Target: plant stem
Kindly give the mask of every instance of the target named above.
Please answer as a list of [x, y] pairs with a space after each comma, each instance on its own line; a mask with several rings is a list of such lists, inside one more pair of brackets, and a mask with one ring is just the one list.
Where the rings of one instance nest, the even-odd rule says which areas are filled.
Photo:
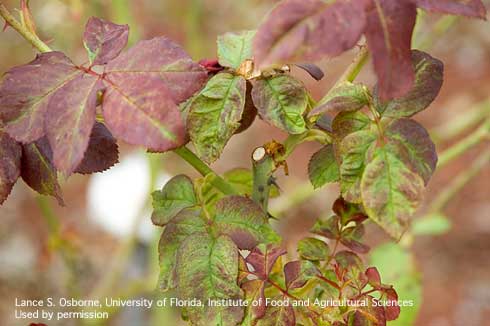
[[228, 182], [218, 175], [198, 157], [191, 151], [186, 147], [185, 146], [172, 150], [183, 159], [193, 167], [203, 176], [207, 176], [211, 175], [211, 183], [219, 190], [223, 193], [227, 195], [231, 195], [238, 194], [237, 190], [230, 184]]
[[490, 149], [488, 149], [478, 156], [478, 157], [473, 163], [470, 168], [465, 170], [456, 177], [449, 185], [445, 187], [445, 190], [440, 193], [433, 202], [429, 209], [429, 212], [436, 213], [442, 211], [446, 205], [450, 202], [452, 198], [460, 192], [466, 184], [474, 178], [483, 168], [487, 166], [490, 161]]
[[369, 57], [369, 52], [366, 46], [362, 46], [360, 50], [354, 58], [352, 63], [348, 66], [346, 70], [340, 77], [337, 81], [332, 89], [345, 81], [352, 82], [354, 81], [362, 70], [364, 66], [368, 61]]
[[273, 158], [269, 155], [264, 147], [259, 147], [254, 150], [252, 155], [253, 175], [253, 182], [252, 199], [262, 207], [264, 211], [268, 212], [268, 205], [270, 193], [270, 189], [273, 179], [273, 173], [276, 168], [276, 164]]
[[462, 140], [446, 150], [439, 156], [438, 168], [442, 168], [452, 161], [460, 155], [468, 150], [477, 144], [481, 141], [485, 139], [489, 139], [490, 135], [490, 118], [487, 118], [484, 122], [479, 128]]
[[9, 25], [13, 28], [30, 43], [38, 50], [41, 52], [51, 52], [52, 50], [47, 44], [40, 40], [38, 36], [32, 33], [19, 22], [8, 10], [3, 3], [0, 2], [0, 15], [4, 18], [8, 25]]

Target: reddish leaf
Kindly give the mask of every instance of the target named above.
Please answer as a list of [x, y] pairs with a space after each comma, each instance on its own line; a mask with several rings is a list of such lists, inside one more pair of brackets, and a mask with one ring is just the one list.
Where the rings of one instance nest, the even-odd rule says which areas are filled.
[[229, 196], [220, 200], [216, 205], [216, 212], [213, 220], [217, 231], [221, 234], [227, 235], [234, 241], [238, 248], [243, 249], [250, 250], [255, 247], [258, 243], [272, 243], [279, 242], [279, 236], [273, 230], [267, 220], [267, 215], [257, 203], [248, 197], [236, 196]]
[[254, 270], [253, 274], [254, 273], [259, 279], [266, 280], [271, 272], [273, 266], [278, 258], [282, 255], [286, 254], [286, 250], [282, 248], [270, 244], [268, 245], [261, 245], [254, 248], [246, 258], [246, 262], [253, 266]]
[[[415, 82], [409, 92], [403, 96], [387, 102], [388, 103], [381, 103], [376, 96], [374, 97], [376, 108], [384, 117], [389, 117], [393, 118], [402, 117], [409, 117], [427, 108], [436, 98], [442, 86], [443, 82], [444, 66], [441, 61], [421, 51], [412, 50], [412, 63], [415, 73]], [[377, 92], [377, 86], [374, 91]]]
[[328, 56], [335, 56], [354, 46], [361, 36], [365, 23], [365, 18], [362, 1], [339, 1], [329, 4], [319, 0], [287, 0], [280, 3], [271, 13], [268, 18], [260, 27], [254, 40], [255, 59], [258, 65], [262, 67], [272, 64], [297, 62], [303, 60], [316, 60]]
[[247, 80], [246, 90], [245, 105], [242, 115], [239, 128], [235, 132], [236, 135], [248, 129], [253, 123], [258, 113], [257, 109], [253, 103], [252, 94], [252, 84]]
[[312, 233], [320, 235], [330, 239], [338, 239], [340, 235], [339, 217], [334, 215], [334, 216], [329, 217], [326, 221], [322, 220], [318, 220], [315, 224], [311, 230]]
[[53, 152], [53, 160], [57, 169], [69, 175], [75, 170], [82, 160], [88, 145], [90, 136], [95, 120], [95, 115], [97, 96], [97, 92], [102, 88], [102, 84], [98, 78], [87, 74], [82, 74], [66, 84], [53, 95], [49, 105], [49, 114], [47, 115], [45, 123], [47, 136]]
[[334, 203], [332, 209], [340, 218], [341, 223], [344, 227], [350, 222], [361, 223], [368, 218], [362, 211], [360, 205], [346, 202], [341, 196]]
[[[132, 81], [136, 80], [136, 83], [145, 83], [141, 80], [149, 78], [153, 80], [159, 79], [164, 82], [170, 92], [166, 92], [165, 98], [170, 94], [175, 103], [179, 104], [187, 99], [200, 89], [207, 79], [207, 71], [200, 65], [194, 62], [182, 48], [167, 38], [163, 37], [158, 37], [150, 40], [141, 41], [109, 63], [106, 68], [107, 77], [122, 89], [128, 89], [125, 84], [126, 81]], [[138, 88], [144, 93], [143, 88]]]
[[216, 59], [203, 59], [197, 62], [207, 70], [209, 74], [214, 74], [219, 72], [225, 69], [224, 67], [220, 65], [218, 60]]
[[75, 171], [77, 173], [84, 174], [88, 174], [105, 171], [115, 165], [118, 161], [119, 152], [117, 142], [108, 129], [101, 123], [96, 122], [93, 127], [90, 137], [88, 146], [83, 159]]
[[29, 144], [22, 145], [21, 176], [25, 183], [31, 187], [34, 190], [41, 194], [55, 197], [60, 205], [64, 207], [64, 203], [60, 187], [58, 183], [57, 172], [53, 164], [53, 153], [46, 137], [44, 137], [37, 141]]
[[381, 283], [381, 279], [380, 275], [378, 271], [375, 267], [369, 267], [365, 272], [366, 277], [367, 275], [368, 283], [375, 288], [379, 287]]
[[362, 243], [360, 243], [365, 231], [364, 226], [365, 225], [360, 224], [350, 227], [343, 230], [341, 237], [340, 242], [347, 247], [355, 252], [360, 253], [364, 253], [364, 254], [368, 252], [370, 248]]
[[88, 53], [89, 59], [92, 65], [102, 65], [117, 57], [126, 45], [128, 40], [129, 29], [128, 25], [118, 25], [96, 17], [91, 17], [88, 21], [86, 25], [85, 31], [83, 36], [84, 40], [84, 45]]
[[479, 0], [415, 0], [416, 4], [420, 7], [427, 10], [451, 14], [482, 18], [483, 20], [486, 16], [486, 10], [484, 4]]
[[5, 133], [0, 130], [0, 205], [6, 200], [12, 189], [20, 174], [20, 164], [22, 152], [20, 145], [15, 142], [9, 135]]
[[365, 299], [370, 303], [366, 306], [359, 307], [355, 310], [349, 313], [348, 320], [348, 326], [385, 326], [386, 324], [385, 310], [379, 303], [376, 305], [374, 304], [376, 299], [368, 295]]
[[408, 92], [412, 86], [414, 81], [414, 73], [411, 60], [411, 40], [416, 18], [416, 6], [409, 0], [401, 0], [397, 1], [387, 0], [371, 0], [367, 7], [367, 24], [365, 33], [369, 47], [373, 54], [373, 59], [375, 71], [378, 76], [379, 90], [380, 97], [384, 100], [402, 96]]
[[307, 260], [303, 260], [297, 261], [288, 262], [284, 267], [285, 280], [287, 289], [294, 289], [303, 287], [307, 281], [316, 276], [321, 274], [318, 268], [311, 262]]
[[25, 65], [12, 68], [6, 74], [0, 87], [0, 118], [5, 124], [5, 130], [14, 138], [18, 141], [25, 143], [30, 143], [44, 136], [44, 122], [46, 113], [51, 99], [57, 90], [69, 82], [77, 78], [82, 74], [64, 54], [60, 52], [50, 52], [38, 55], [35, 60]]
[[395, 320], [397, 319], [400, 313], [400, 307], [398, 304], [398, 295], [394, 289], [389, 289], [385, 291], [387, 297], [387, 301], [391, 303], [385, 307], [386, 318], [388, 321]]
[[183, 145], [186, 140], [185, 127], [178, 107], [172, 99], [172, 95], [162, 81], [154, 76], [131, 74], [125, 75], [121, 74], [109, 86], [104, 95], [103, 112], [106, 124], [114, 136], [131, 144], [144, 146], [153, 151], [166, 151]]
[[[405, 118], [400, 119], [397, 119], [390, 123], [386, 130], [386, 134], [389, 140], [393, 142], [400, 142], [395, 144], [398, 145], [402, 145], [406, 151], [399, 151], [400, 157], [404, 157], [404, 162], [412, 171], [421, 176], [426, 186], [428, 183], [437, 165], [438, 158], [435, 145], [432, 141], [428, 132], [422, 125], [413, 120]], [[393, 148], [398, 148], [395, 145]]]

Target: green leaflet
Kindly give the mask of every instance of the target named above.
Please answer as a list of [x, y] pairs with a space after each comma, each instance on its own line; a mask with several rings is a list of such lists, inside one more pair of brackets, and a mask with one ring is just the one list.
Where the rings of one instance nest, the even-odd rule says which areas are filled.
[[361, 185], [362, 200], [366, 211], [370, 218], [382, 227], [389, 234], [395, 238], [399, 239], [403, 233], [405, 229], [407, 219], [414, 213], [421, 200], [424, 188], [424, 181], [420, 176], [412, 172], [397, 154], [399, 151], [393, 148], [394, 144], [390, 144], [377, 148], [374, 152], [372, 160], [367, 164], [362, 178]]
[[386, 103], [381, 103], [380, 99], [375, 96], [377, 110], [385, 117], [390, 117], [394, 118], [403, 117], [409, 117], [427, 108], [435, 99], [439, 93], [443, 83], [444, 66], [442, 62], [421, 51], [412, 50], [412, 61], [415, 71], [415, 79], [413, 87], [407, 94]]
[[208, 306], [208, 299], [232, 299], [237, 300], [243, 298], [243, 293], [237, 284], [238, 268], [238, 249], [229, 237], [223, 236], [215, 238], [205, 233], [200, 233], [187, 238], [178, 252], [176, 271], [178, 281], [177, 290], [180, 298], [189, 300], [198, 299], [204, 305], [200, 307], [187, 307], [186, 311], [192, 324], [198, 326], [218, 325], [223, 326], [235, 326], [243, 319], [244, 307], [214, 307]]
[[240, 249], [246, 249], [250, 250], [260, 243], [278, 243], [280, 239], [268, 222], [267, 215], [254, 201], [247, 197], [235, 196], [229, 196], [219, 201], [216, 207], [216, 213], [214, 219], [214, 228], [219, 234], [223, 234], [230, 237]]
[[419, 175], [424, 179], [424, 183], [427, 184], [435, 170], [438, 158], [434, 144], [425, 128], [413, 120], [404, 118], [394, 120], [390, 123], [385, 132], [386, 136], [392, 141], [399, 142], [403, 145], [406, 150], [407, 161], [406, 162], [413, 172]]
[[200, 215], [201, 211], [197, 209], [186, 209], [181, 212], [166, 225], [159, 242], [159, 255], [160, 267], [159, 286], [160, 290], [165, 291], [172, 289], [177, 285], [175, 277], [175, 269], [178, 249], [180, 248], [185, 239], [192, 235], [205, 232], [206, 230], [206, 222]]
[[[235, 168], [224, 173], [223, 178], [234, 186], [241, 195], [245, 195], [249, 196], [252, 194], [253, 184], [253, 175], [251, 170], [243, 168]], [[279, 190], [276, 185], [272, 185], [269, 196], [272, 198], [279, 196]]]
[[298, 243], [298, 252], [301, 258], [304, 259], [314, 261], [322, 261], [327, 259], [330, 253], [330, 249], [327, 244], [323, 241], [315, 238], [308, 237], [308, 238], [301, 239]]
[[227, 33], [218, 37], [217, 44], [218, 59], [221, 66], [237, 69], [240, 67], [241, 63], [248, 59], [253, 59], [252, 50], [252, 41], [256, 31], [244, 31], [239, 33]]
[[314, 154], [311, 159], [308, 166], [308, 170], [309, 178], [311, 182], [315, 189], [319, 188], [327, 183], [334, 182], [339, 180], [339, 167], [337, 162], [335, 156], [333, 145], [329, 144], [324, 147]]
[[385, 283], [393, 285], [397, 292], [399, 300], [414, 300], [414, 306], [402, 307], [400, 314], [398, 319], [388, 323], [393, 326], [405, 326], [414, 324], [421, 306], [422, 296], [422, 288], [419, 274], [415, 268], [414, 258], [411, 253], [394, 243], [386, 243], [372, 250], [369, 261], [371, 266], [376, 266], [382, 276]]
[[260, 115], [263, 119], [275, 126], [292, 134], [300, 134], [306, 131], [306, 124], [303, 116], [308, 106], [309, 98], [307, 91], [302, 83], [289, 75], [283, 74], [279, 74], [272, 77], [259, 79], [252, 81], [253, 86], [252, 93], [253, 102], [257, 108]]
[[332, 123], [333, 132], [336, 139], [340, 141], [348, 135], [354, 132], [362, 130], [366, 128], [370, 125], [371, 121], [367, 115], [361, 112], [358, 111], [354, 112], [343, 112], [338, 114], [335, 118]]
[[314, 108], [310, 114], [310, 116], [316, 116], [328, 112], [346, 112], [357, 111], [369, 103], [369, 91], [366, 86], [345, 81], [336, 87]]
[[184, 175], [178, 175], [168, 181], [161, 191], [156, 191], [152, 193], [154, 211], [152, 215], [152, 223], [159, 226], [164, 226], [182, 210], [197, 205], [197, 200], [194, 191], [194, 187], [190, 178]]
[[199, 94], [188, 106], [187, 123], [187, 128], [191, 139], [199, 156], [208, 163], [216, 160], [220, 155], [226, 144], [240, 126], [240, 122], [245, 105], [246, 87], [246, 81], [243, 77], [234, 75], [227, 73], [222, 73], [213, 77]]
[[340, 167], [341, 189], [342, 194], [345, 200], [354, 203], [361, 203], [361, 192], [360, 188], [361, 180], [364, 171], [367, 152], [371, 145], [373, 145], [376, 139], [376, 135], [372, 132], [368, 130], [362, 130], [350, 134], [341, 141], [339, 148], [342, 162]]

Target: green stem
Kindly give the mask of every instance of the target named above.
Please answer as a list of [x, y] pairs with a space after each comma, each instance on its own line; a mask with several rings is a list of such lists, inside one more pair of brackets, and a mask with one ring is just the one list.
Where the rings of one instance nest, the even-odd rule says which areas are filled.
[[490, 135], [490, 118], [488, 118], [478, 129], [448, 149], [443, 152], [439, 157], [438, 168], [442, 168], [465, 152], [485, 139], [489, 139]]
[[38, 36], [32, 33], [19, 22], [8, 10], [4, 5], [4, 4], [0, 2], [0, 14], [10, 26], [16, 30], [22, 36], [38, 50], [41, 52], [51, 52], [52, 50], [47, 44], [40, 40]]
[[229, 195], [238, 194], [237, 190], [225, 180], [217, 174], [191, 151], [186, 147], [184, 146], [173, 150], [174, 152], [188, 163], [193, 167], [203, 176], [207, 176], [211, 175], [211, 182], [213, 185], [215, 187], [223, 193]]
[[269, 155], [264, 147], [259, 147], [254, 150], [252, 155], [253, 171], [253, 184], [252, 199], [262, 207], [264, 211], [268, 212], [268, 205], [270, 193], [270, 189], [272, 184], [273, 178], [273, 173], [276, 168], [276, 164], [273, 158]]
[[365, 65], [368, 61], [369, 57], [369, 52], [366, 46], [363, 46], [347, 69], [339, 79], [334, 86], [338, 86], [341, 83], [346, 81], [353, 82], [357, 77], [362, 70]]
[[465, 185], [469, 182], [476, 176], [477, 176], [482, 169], [487, 166], [490, 161], [490, 148], [481, 153], [471, 166], [470, 168], [465, 170], [456, 177], [437, 197], [433, 202], [429, 209], [429, 212], [436, 213], [442, 211], [447, 204], [462, 190]]

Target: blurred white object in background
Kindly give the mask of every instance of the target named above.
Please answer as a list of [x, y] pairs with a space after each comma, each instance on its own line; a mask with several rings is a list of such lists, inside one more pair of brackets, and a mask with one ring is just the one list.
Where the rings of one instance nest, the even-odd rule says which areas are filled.
[[[147, 156], [144, 152], [138, 151], [120, 158], [120, 163], [103, 173], [91, 175], [88, 187], [87, 203], [89, 219], [108, 233], [121, 238], [130, 235], [137, 222], [137, 234], [140, 240], [148, 242], [152, 239], [155, 228], [151, 222], [150, 178], [150, 168]], [[160, 189], [169, 179], [169, 175], [161, 174], [157, 178], [156, 188]]]

